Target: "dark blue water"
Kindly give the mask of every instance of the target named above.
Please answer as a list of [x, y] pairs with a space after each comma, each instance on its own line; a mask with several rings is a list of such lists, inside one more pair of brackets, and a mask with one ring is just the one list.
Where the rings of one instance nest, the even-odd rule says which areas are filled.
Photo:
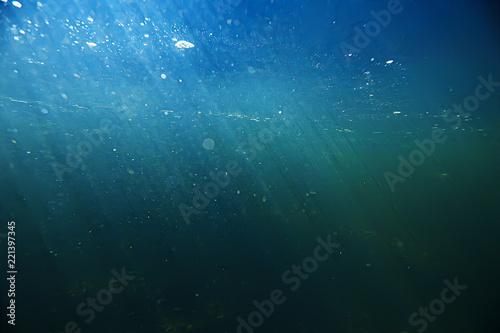
[[499, 5], [493, 1], [370, 1], [366, 0], [285, 1], [205, 0], [187, 1], [7, 1], [0, 3], [0, 248], [4, 252], [1, 273], [1, 332], [235, 332], [358, 333], [417, 332], [500, 332], [500, 297], [498, 259], [499, 210], [500, 86]]

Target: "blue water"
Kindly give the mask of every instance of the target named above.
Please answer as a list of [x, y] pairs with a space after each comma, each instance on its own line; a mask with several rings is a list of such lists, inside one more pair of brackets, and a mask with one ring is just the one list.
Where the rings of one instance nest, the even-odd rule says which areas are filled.
[[[358, 333], [415, 332], [500, 332], [500, 290], [498, 286], [499, 220], [500, 76], [499, 5], [493, 1], [266, 0], [168, 1], [6, 1], [0, 3], [0, 245], [6, 263], [1, 265], [1, 332], [231, 332]], [[7, 255], [15, 248], [15, 297], [12, 293]], [[15, 311], [7, 308], [15, 299]]]

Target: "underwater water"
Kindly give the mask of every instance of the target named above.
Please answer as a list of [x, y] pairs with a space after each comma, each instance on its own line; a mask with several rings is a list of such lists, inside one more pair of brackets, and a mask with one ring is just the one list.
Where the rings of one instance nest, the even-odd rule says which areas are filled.
[[0, 3], [0, 166], [1, 332], [128, 333], [268, 332], [327, 333], [500, 332], [500, 204], [500, 6], [494, 1], [243, 0], [93, 1], [4, 1]]

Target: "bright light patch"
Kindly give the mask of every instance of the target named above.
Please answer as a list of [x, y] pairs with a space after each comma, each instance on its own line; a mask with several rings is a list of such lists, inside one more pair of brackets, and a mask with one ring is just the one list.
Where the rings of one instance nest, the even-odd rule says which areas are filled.
[[194, 46], [195, 45], [191, 43], [186, 41], [180, 40], [182, 41], [179, 41], [174, 45], [178, 48], [182, 49], [193, 48]]
[[391, 64], [395, 61], [393, 60], [390, 60], [386, 61], [386, 64]]
[[14, 6], [18, 8], [21, 8], [22, 6], [22, 4], [21, 3], [17, 1], [14, 1], [12, 2], [13, 6]]

